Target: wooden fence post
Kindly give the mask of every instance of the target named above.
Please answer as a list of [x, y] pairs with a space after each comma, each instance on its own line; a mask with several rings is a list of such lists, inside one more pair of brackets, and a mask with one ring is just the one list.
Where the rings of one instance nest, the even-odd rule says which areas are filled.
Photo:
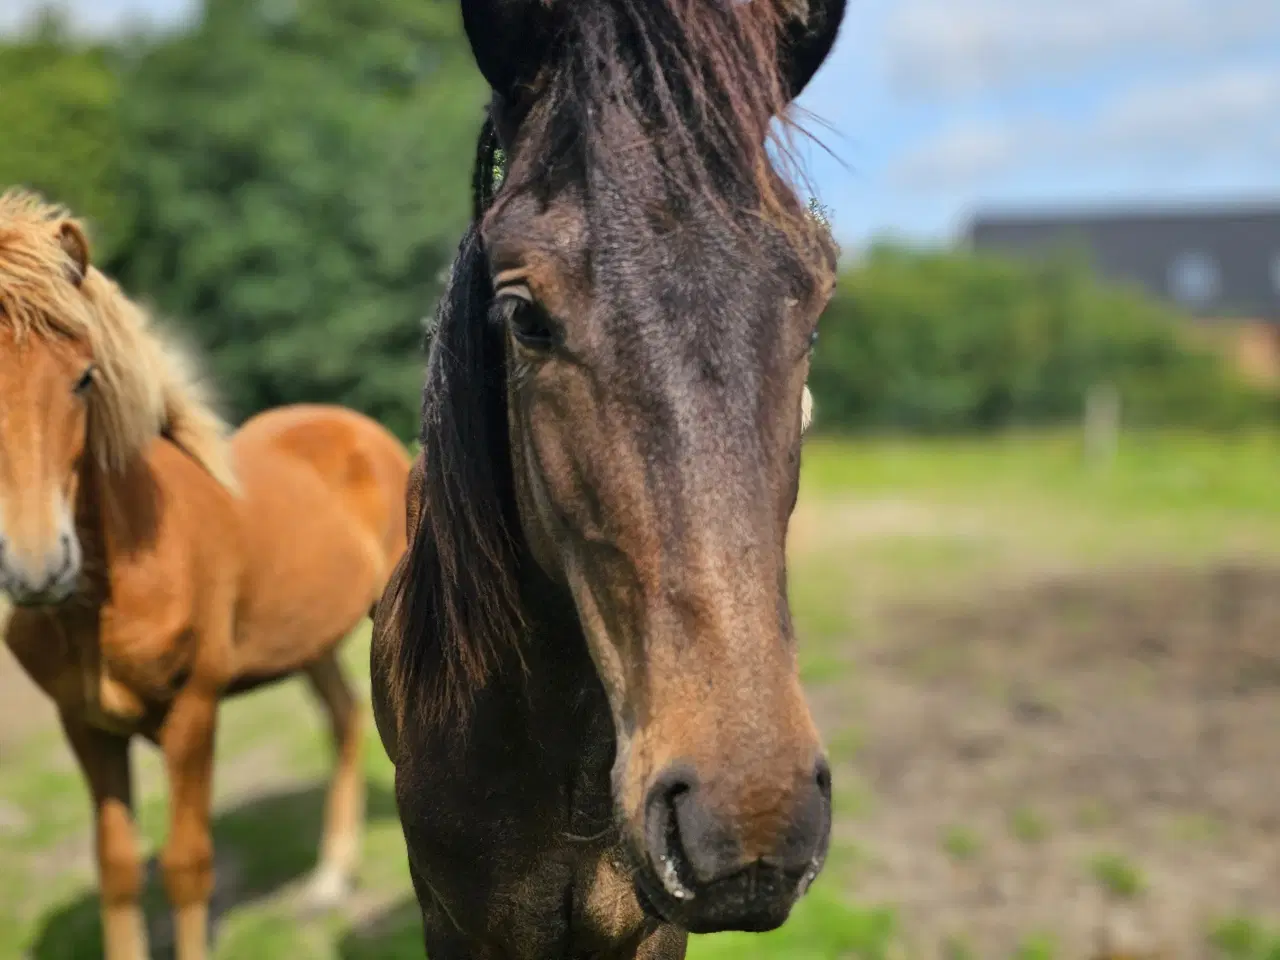
[[1112, 383], [1092, 385], [1086, 393], [1083, 428], [1085, 458], [1091, 463], [1106, 465], [1113, 461], [1118, 445], [1120, 427], [1121, 407], [1119, 391]]

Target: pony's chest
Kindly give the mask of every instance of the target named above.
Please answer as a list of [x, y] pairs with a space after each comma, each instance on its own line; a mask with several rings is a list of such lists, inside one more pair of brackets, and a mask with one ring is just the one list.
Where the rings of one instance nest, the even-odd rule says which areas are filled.
[[129, 735], [140, 731], [150, 714], [147, 702], [111, 669], [98, 642], [97, 622], [93, 617], [62, 618], [24, 612], [18, 616], [8, 636], [9, 644], [19, 661], [36, 682], [54, 701], [59, 709], [82, 718], [92, 726], [121, 735]]
[[71, 645], [74, 662], [73, 672], [79, 687], [81, 710], [84, 718], [94, 726], [123, 736], [139, 732], [158, 703], [168, 699], [169, 685], [165, 678], [168, 671], [150, 659], [125, 655], [111, 642], [112, 634], [106, 627], [109, 621], [104, 617], [99, 629], [92, 635], [80, 635]]
[[122, 735], [143, 732], [171, 700], [188, 676], [193, 652], [188, 632], [171, 624], [133, 616], [122, 616], [109, 605], [100, 612], [96, 630], [81, 632], [70, 644], [83, 715], [93, 725]]
[[84, 717], [92, 726], [121, 735], [130, 735], [139, 731], [146, 720], [149, 712], [147, 703], [128, 686], [110, 674], [100, 663], [94, 666], [84, 662], [78, 672], [82, 690], [82, 708]]

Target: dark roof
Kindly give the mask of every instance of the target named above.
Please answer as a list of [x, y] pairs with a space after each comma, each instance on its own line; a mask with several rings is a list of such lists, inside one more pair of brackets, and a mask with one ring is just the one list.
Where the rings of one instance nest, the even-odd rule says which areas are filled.
[[1135, 283], [1154, 295], [1201, 317], [1239, 317], [1280, 321], [1280, 202], [1215, 206], [1057, 214], [979, 215], [966, 230], [966, 239], [976, 249], [1019, 255], [1042, 256], [1053, 250], [1071, 246], [1084, 252], [1101, 275], [1114, 280]]

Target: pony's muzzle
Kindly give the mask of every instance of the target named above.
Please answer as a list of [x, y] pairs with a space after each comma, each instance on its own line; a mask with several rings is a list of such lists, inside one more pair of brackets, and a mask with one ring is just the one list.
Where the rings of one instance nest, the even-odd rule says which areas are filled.
[[41, 606], [59, 603], [71, 596], [78, 582], [82, 561], [80, 544], [72, 533], [65, 531], [58, 534], [52, 549], [42, 552], [18, 552], [7, 538], [0, 536], [0, 589], [7, 593], [15, 604], [21, 606]]
[[730, 930], [765, 931], [781, 925], [821, 868], [829, 842], [831, 823], [831, 775], [826, 759], [820, 759], [811, 770], [796, 777], [793, 787], [777, 797], [775, 809], [747, 811], [741, 804], [716, 802], [717, 791], [702, 786], [691, 766], [674, 765], [657, 778], [649, 792], [644, 813], [644, 842], [653, 877], [644, 899], [660, 916], [697, 934]]

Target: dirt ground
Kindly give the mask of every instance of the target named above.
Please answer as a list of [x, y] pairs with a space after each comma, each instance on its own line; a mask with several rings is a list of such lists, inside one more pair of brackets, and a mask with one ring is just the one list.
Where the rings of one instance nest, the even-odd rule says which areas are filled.
[[851, 813], [845, 835], [857, 838], [862, 864], [855, 881], [861, 898], [897, 905], [909, 939], [922, 956], [1008, 957], [1032, 930], [1052, 935], [1058, 957], [1108, 956], [1208, 957], [1207, 934], [1227, 916], [1276, 917], [1280, 892], [1280, 571], [1240, 565], [1196, 570], [1159, 569], [1036, 578], [945, 603], [901, 605], [882, 611], [855, 665], [857, 695], [819, 695], [826, 727], [845, 731], [853, 745], [837, 775], [837, 788], [864, 789], [867, 801]]
[[[56, 713], [48, 700], [22, 672], [7, 649], [0, 646], [0, 762], [7, 749], [13, 749], [34, 734], [57, 726]], [[8, 622], [8, 608], [4, 597], [0, 595], [0, 636]]]

